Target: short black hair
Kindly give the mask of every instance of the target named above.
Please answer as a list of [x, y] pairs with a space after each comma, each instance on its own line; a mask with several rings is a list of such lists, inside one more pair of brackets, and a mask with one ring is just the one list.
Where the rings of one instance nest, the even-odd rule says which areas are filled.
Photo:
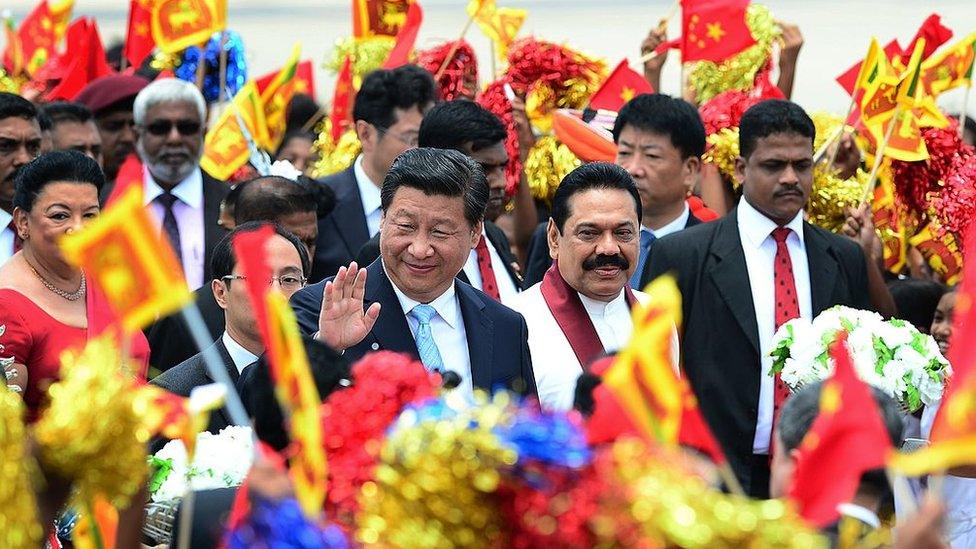
[[296, 138], [304, 138], [314, 143], [317, 137], [314, 133], [300, 129], [287, 132], [282, 139], [282, 140], [275, 152], [275, 157], [277, 157], [288, 144], [292, 140]]
[[640, 197], [633, 179], [627, 171], [616, 164], [605, 162], [593, 162], [576, 168], [564, 177], [557, 188], [552, 201], [551, 216], [561, 235], [567, 219], [571, 216], [570, 199], [576, 194], [593, 189], [619, 189], [627, 192], [633, 197], [638, 220], [642, 218], [642, 207]]
[[236, 209], [236, 204], [241, 192], [242, 192], [243, 188], [250, 180], [240, 182], [231, 186], [229, 192], [221, 201], [222, 205], [225, 210], [230, 212], [232, 218], [233, 216]]
[[437, 88], [430, 73], [418, 66], [408, 64], [391, 70], [379, 69], [366, 75], [355, 98], [352, 118], [356, 121], [362, 120], [378, 128], [388, 128], [396, 123], [394, 110], [398, 108], [406, 110], [416, 107], [421, 109], [437, 99]]
[[618, 114], [612, 131], [614, 142], [618, 144], [620, 135], [625, 127], [630, 126], [637, 130], [669, 137], [672, 145], [680, 151], [683, 159], [691, 157], [701, 157], [705, 150], [705, 129], [698, 110], [685, 100], [662, 94], [653, 93], [636, 95], [622, 107]]
[[[271, 376], [267, 355], [263, 354], [257, 362], [247, 367], [241, 375], [238, 382], [238, 390], [248, 415], [254, 418], [253, 424], [257, 438], [280, 451], [289, 446], [290, 440], [285, 425], [283, 414], [275, 394], [275, 385]], [[320, 399], [324, 401], [330, 394], [346, 385], [351, 376], [350, 367], [345, 359], [322, 342], [303, 336], [303, 341], [312, 374]]]
[[78, 151], [69, 150], [65, 151], [52, 151], [39, 156], [27, 164], [20, 168], [15, 180], [15, 190], [13, 200], [13, 206], [29, 212], [45, 186], [54, 182], [69, 182], [94, 185], [99, 193], [105, 184], [105, 176], [98, 164], [92, 159]]
[[246, 182], [240, 191], [234, 204], [234, 222], [239, 224], [255, 221], [265, 221], [276, 222], [282, 218], [297, 213], [313, 212], [318, 213], [319, 207], [316, 195], [310, 185], [279, 176], [260, 176]]
[[739, 130], [740, 157], [747, 158], [755, 151], [759, 139], [778, 133], [791, 133], [810, 138], [812, 152], [812, 144], [815, 139], [816, 131], [812, 120], [803, 108], [791, 101], [779, 99], [770, 99], [758, 103], [747, 109], [740, 119]]
[[307, 125], [310, 120], [317, 116], [321, 118], [320, 106], [313, 97], [304, 93], [296, 93], [293, 96], [286, 109], [286, 133], [290, 133], [299, 131]]
[[923, 333], [929, 333], [934, 317], [936, 308], [943, 295], [950, 291], [948, 287], [936, 281], [913, 279], [895, 280], [889, 283], [888, 287], [894, 301], [899, 318], [912, 324]]
[[45, 105], [41, 108], [41, 112], [49, 117], [53, 125], [57, 125], [63, 122], [68, 122], [85, 123], [93, 120], [93, 113], [88, 107], [80, 103], [67, 101], [59, 101]]
[[420, 147], [461, 150], [464, 144], [471, 143], [471, 151], [478, 151], [504, 141], [507, 136], [507, 131], [503, 123], [496, 115], [474, 102], [466, 99], [458, 99], [437, 104], [425, 114], [419, 129], [418, 143]]
[[36, 120], [38, 116], [38, 110], [30, 101], [18, 95], [7, 92], [0, 92], [0, 120], [13, 117], [17, 117], [27, 120]]
[[402, 186], [420, 190], [428, 196], [437, 195], [464, 198], [464, 216], [471, 226], [483, 220], [489, 195], [489, 188], [486, 177], [481, 167], [469, 157], [458, 151], [432, 148], [414, 148], [401, 153], [394, 161], [383, 182], [381, 193], [381, 208], [385, 214], [392, 203], [396, 191]]
[[309, 255], [306, 247], [299, 238], [276, 223], [270, 223], [266, 221], [251, 221], [237, 226], [220, 240], [214, 248], [211, 259], [211, 268], [213, 279], [220, 280], [227, 276], [232, 274], [237, 262], [233, 248], [233, 239], [237, 234], [256, 231], [269, 224], [273, 226], [275, 233], [289, 241], [296, 249], [299, 255], [302, 267], [302, 276], [307, 277], [311, 268]]

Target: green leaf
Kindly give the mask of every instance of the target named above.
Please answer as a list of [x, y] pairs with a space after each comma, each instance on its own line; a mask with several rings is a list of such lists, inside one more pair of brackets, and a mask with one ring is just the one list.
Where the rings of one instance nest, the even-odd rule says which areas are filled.
[[173, 469], [173, 461], [171, 458], [165, 459], [161, 459], [151, 455], [148, 459], [149, 464], [152, 470], [149, 481], [149, 488], [151, 493], [155, 493], [166, 480]]
[[876, 353], [875, 371], [880, 375], [884, 375], [884, 365], [886, 364], [894, 358], [894, 351], [885, 345], [881, 338], [876, 336], [872, 336], [873, 347]]
[[906, 373], [903, 379], [906, 381], [905, 402], [910, 412], [913, 412], [919, 408], [922, 404], [919, 389], [911, 384], [911, 373]]

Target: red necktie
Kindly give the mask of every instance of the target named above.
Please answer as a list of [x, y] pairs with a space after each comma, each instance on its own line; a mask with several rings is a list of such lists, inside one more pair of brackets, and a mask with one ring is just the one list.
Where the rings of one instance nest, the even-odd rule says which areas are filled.
[[[784, 227], [778, 227], [772, 231], [771, 235], [776, 243], [777, 247], [774, 264], [775, 304], [775, 330], [788, 321], [800, 317], [800, 312], [793, 271], [792, 263], [786, 241], [792, 230]], [[775, 377], [774, 398], [774, 424], [777, 419], [780, 408], [783, 403], [790, 394], [790, 390], [777, 373]]]
[[13, 253], [15, 254], [21, 250], [22, 246], [22, 240], [14, 224], [13, 219], [8, 223], [8, 227], [13, 233]]
[[490, 253], [487, 247], [485, 234], [482, 236], [475, 249], [477, 257], [479, 270], [482, 281], [482, 291], [496, 300], [500, 300], [500, 296], [496, 279], [492, 265]]

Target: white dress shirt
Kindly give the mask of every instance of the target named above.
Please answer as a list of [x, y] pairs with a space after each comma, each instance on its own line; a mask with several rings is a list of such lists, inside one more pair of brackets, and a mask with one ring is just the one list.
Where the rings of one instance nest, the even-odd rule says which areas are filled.
[[[461, 376], [461, 384], [456, 388], [456, 392], [467, 399], [473, 399], [473, 385], [469, 351], [465, 328], [453, 283], [448, 290], [428, 304], [438, 313], [430, 320], [431, 333], [445, 368], [454, 372]], [[409, 314], [420, 303], [406, 296], [391, 279], [391, 284], [400, 304], [414, 339], [419, 328], [419, 321]]]
[[618, 296], [609, 302], [598, 301], [577, 293], [600, 339], [605, 351], [609, 353], [616, 352], [627, 344], [633, 329], [631, 310], [627, 306], [625, 293], [621, 291]]
[[[180, 260], [183, 267], [185, 278], [190, 289], [195, 290], [204, 284], [204, 275], [206, 254], [205, 249], [205, 230], [203, 188], [203, 180], [201, 172], [198, 168], [174, 187], [171, 192], [177, 199], [172, 206], [179, 230], [182, 256]], [[154, 179], [148, 169], [144, 167], [144, 203], [153, 214], [156, 229], [161, 232], [165, 208], [156, 199], [164, 193], [163, 189]]]
[[241, 373], [245, 367], [257, 361], [258, 357], [249, 351], [232, 338], [227, 331], [224, 331], [221, 339], [226, 349], [239, 373]]
[[[770, 233], [779, 226], [753, 207], [744, 198], [739, 201], [737, 212], [738, 229], [747, 267], [757, 322], [761, 356], [760, 387], [756, 432], [752, 450], [756, 454], [768, 454], [774, 407], [774, 378], [768, 375], [773, 359], [768, 355], [775, 332], [775, 286], [774, 263], [777, 245]], [[798, 298], [801, 318], [812, 319], [809, 267], [803, 236], [803, 212], [801, 211], [785, 226], [792, 230], [786, 241], [792, 264], [796, 294]]]
[[13, 254], [14, 240], [14, 232], [8, 226], [12, 219], [12, 215], [4, 210], [0, 209], [0, 266], [8, 261]]
[[381, 197], [380, 188], [369, 177], [362, 166], [364, 159], [360, 154], [354, 162], [354, 172], [362, 203], [366, 220], [369, 235], [372, 237], [379, 231], [381, 218]]
[[[487, 235], [483, 227], [482, 236], [486, 243], [499, 292], [500, 301], [507, 306], [517, 294], [518, 290], [509, 275], [504, 261]], [[462, 269], [471, 285], [479, 290], [483, 290], [483, 283], [478, 263], [477, 252], [472, 249], [466, 262]]]
[[658, 229], [649, 229], [657, 239], [682, 230], [686, 227], [690, 214], [690, 209], [685, 201], [683, 211], [677, 218]]

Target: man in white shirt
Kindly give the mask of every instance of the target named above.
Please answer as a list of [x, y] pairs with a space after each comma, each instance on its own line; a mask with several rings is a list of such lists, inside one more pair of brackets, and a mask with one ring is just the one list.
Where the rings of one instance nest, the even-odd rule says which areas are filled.
[[631, 308], [638, 302], [646, 301], [647, 295], [630, 289], [628, 282], [638, 263], [641, 202], [633, 180], [623, 168], [610, 163], [592, 163], [576, 168], [563, 179], [554, 195], [548, 229], [549, 248], [554, 261], [542, 280], [518, 296], [512, 306], [524, 316], [529, 328], [529, 342], [539, 397], [543, 408], [549, 410], [567, 410], [572, 408], [577, 379], [593, 360], [625, 346], [632, 332]]
[[[194, 291], [210, 279], [210, 257], [216, 244], [226, 232], [217, 224], [220, 203], [230, 190], [228, 186], [203, 172], [199, 166], [205, 131], [206, 104], [201, 93], [193, 84], [177, 79], [155, 80], [136, 95], [133, 111], [137, 130], [136, 150], [142, 162], [142, 179], [145, 206], [154, 213], [162, 233], [170, 242], [181, 261], [188, 286]], [[116, 184], [129, 185], [130, 181], [117, 181]]]
[[[268, 224], [263, 222], [249, 222], [238, 226], [218, 243], [213, 256], [213, 278], [211, 285], [215, 298], [225, 315], [225, 331], [213, 345], [223, 360], [230, 378], [236, 383], [244, 368], [257, 360], [265, 349], [242, 274], [233, 252], [233, 239], [235, 235], [255, 231]], [[277, 286], [288, 298], [305, 285], [310, 264], [309, 255], [305, 246], [296, 236], [275, 225], [275, 235], [268, 240], [265, 251], [272, 278], [268, 283]], [[172, 392], [185, 396], [196, 386], [213, 383], [201, 352], [156, 377], [152, 382]], [[215, 433], [231, 423], [225, 409], [211, 415], [208, 431]]]
[[20, 240], [13, 227], [13, 198], [15, 187], [15, 178], [20, 168], [38, 156], [41, 146], [41, 131], [37, 118], [38, 112], [32, 103], [17, 95], [0, 91], [0, 264], [4, 263], [20, 248]]
[[526, 393], [535, 393], [525, 320], [520, 315], [455, 277], [480, 239], [488, 188], [483, 171], [474, 161], [457, 151], [417, 147], [399, 155], [383, 182], [380, 257], [362, 270], [355, 262], [340, 269], [335, 278], [315, 284], [296, 293], [290, 301], [303, 331], [322, 340], [354, 362], [367, 353], [384, 349], [408, 354], [421, 361], [428, 370], [443, 373], [452, 372], [460, 377], [459, 394], [469, 398], [474, 388], [490, 391], [502, 385]]
[[416, 65], [405, 65], [392, 70], [380, 69], [367, 74], [356, 96], [353, 111], [356, 132], [362, 147], [362, 152], [348, 169], [322, 179], [321, 183], [330, 186], [336, 195], [336, 207], [331, 214], [321, 220], [311, 279], [316, 282], [336, 274], [339, 268], [353, 260], [367, 241], [379, 232], [381, 215], [380, 187], [394, 159], [403, 151], [417, 146], [419, 127], [426, 112], [433, 106], [437, 96], [436, 87], [431, 74]]

